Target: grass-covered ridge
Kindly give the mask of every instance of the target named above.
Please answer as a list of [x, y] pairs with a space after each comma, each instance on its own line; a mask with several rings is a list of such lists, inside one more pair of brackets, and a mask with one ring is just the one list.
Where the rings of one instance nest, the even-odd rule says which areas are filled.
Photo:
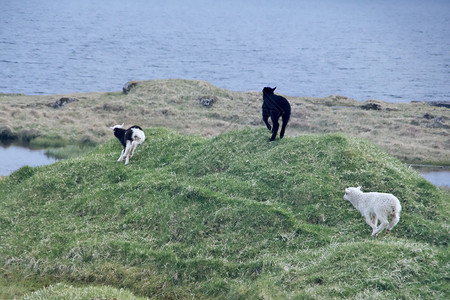
[[[120, 287], [135, 295], [153, 298], [324, 298], [336, 297], [365, 298], [448, 298], [448, 228], [449, 194], [434, 187], [410, 168], [370, 143], [340, 134], [307, 135], [269, 142], [267, 129], [247, 129], [225, 133], [212, 138], [182, 135], [167, 129], [146, 129], [147, 140], [140, 146], [128, 166], [116, 161], [122, 148], [114, 138], [85, 155], [39, 168], [23, 168], [0, 182], [0, 259], [1, 285], [32, 288], [50, 287], [28, 295], [28, 299], [41, 299], [38, 294], [91, 294], [100, 286], [110, 286], [104, 297], [119, 297]], [[389, 235], [374, 239], [370, 238], [370, 229], [356, 210], [343, 197], [344, 187], [362, 185], [365, 191], [393, 192], [401, 201], [403, 208], [400, 222]]]

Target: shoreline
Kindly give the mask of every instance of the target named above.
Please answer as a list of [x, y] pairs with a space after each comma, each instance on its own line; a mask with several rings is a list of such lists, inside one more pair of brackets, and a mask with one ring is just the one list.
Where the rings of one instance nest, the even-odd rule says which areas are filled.
[[[396, 102], [380, 99], [373, 99], [361, 100], [341, 95], [330, 94], [329, 96], [323, 97], [308, 96], [302, 95], [297, 95], [283, 94], [284, 97], [297, 98], [316, 98], [318, 99], [332, 97], [334, 96], [347, 98], [349, 99], [353, 99], [358, 102], [363, 103], [373, 101], [378, 101], [386, 103], [395, 104], [425, 103], [431, 106], [443, 107], [450, 108], [450, 100], [411, 100]], [[20, 96], [30, 96], [28, 97], [42, 96], [75, 95], [95, 93], [121, 93], [120, 89], [115, 91], [99, 91], [77, 92], [71, 92], [63, 93], [65, 92], [51, 94], [39, 93], [35, 94], [13, 93], [15, 92], [8, 93], [0, 92], [0, 97], [5, 96], [5, 97]], [[229, 90], [230, 92], [241, 93], [255, 93], [260, 92], [253, 90], [239, 91]], [[134, 82], [143, 82], [154, 81], [152, 80], [148, 80], [144, 81], [131, 81]], [[178, 79], [163, 79], [161, 80], [178, 80]], [[224, 88], [217, 87], [221, 89], [226, 89]], [[198, 80], [191, 80], [194, 81], [200, 81]], [[185, 79], [179, 79], [180, 81]]]

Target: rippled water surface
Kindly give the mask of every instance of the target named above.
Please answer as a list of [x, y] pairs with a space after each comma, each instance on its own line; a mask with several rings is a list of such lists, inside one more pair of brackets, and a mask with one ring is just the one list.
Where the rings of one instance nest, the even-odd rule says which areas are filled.
[[1, 1], [0, 18], [0, 92], [7, 93], [43, 94], [120, 90], [126, 81], [165, 78], [178, 78], [206, 80], [220, 87], [238, 91], [259, 90], [264, 86], [278, 86], [279, 93], [294, 96], [325, 96], [339, 94], [360, 100], [375, 99], [397, 102], [416, 100], [450, 100], [450, 0], [419, 0], [378, 1], [366, 0], [282, 0], [278, 1], [236, 0], [215, 1], [211, 0], [166, 0], [137, 0], [128, 2], [108, 0], [88, 1], [18, 0], [13, 1]]

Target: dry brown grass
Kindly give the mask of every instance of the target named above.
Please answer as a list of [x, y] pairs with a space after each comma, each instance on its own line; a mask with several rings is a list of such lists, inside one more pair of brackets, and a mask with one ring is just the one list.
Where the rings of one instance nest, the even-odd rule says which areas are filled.
[[[235, 92], [216, 87], [206, 82], [174, 79], [137, 82], [138, 86], [126, 95], [120, 92], [71, 94], [38, 96], [14, 95], [0, 95], [0, 132], [7, 128], [15, 135], [24, 139], [38, 136], [59, 137], [75, 141], [92, 141], [99, 144], [112, 137], [109, 126], [124, 122], [126, 126], [137, 124], [146, 128], [158, 126], [171, 128], [186, 134], [197, 134], [205, 136], [214, 136], [229, 130], [247, 127], [264, 127], [261, 117], [262, 96], [260, 92]], [[450, 152], [449, 125], [440, 126], [432, 119], [424, 118], [425, 114], [438, 117], [450, 124], [450, 110], [421, 103], [388, 103], [380, 101], [371, 101], [381, 105], [382, 110], [364, 110], [359, 107], [364, 103], [341, 96], [330, 96], [326, 98], [292, 97], [286, 96], [291, 103], [292, 113], [286, 136], [295, 136], [308, 133], [341, 132], [357, 137], [368, 139], [404, 161], [413, 162], [430, 162], [450, 164]], [[68, 104], [60, 109], [54, 109], [51, 104], [63, 97], [77, 98], [79, 101]], [[215, 101], [211, 108], [200, 105], [198, 99], [202, 97], [214, 97]]]

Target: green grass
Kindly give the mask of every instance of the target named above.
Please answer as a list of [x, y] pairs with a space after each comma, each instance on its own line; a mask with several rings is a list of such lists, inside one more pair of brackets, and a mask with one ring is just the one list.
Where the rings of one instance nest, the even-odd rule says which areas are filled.
[[71, 143], [57, 136], [53, 137], [37, 137], [29, 141], [31, 142], [29, 143], [31, 147], [42, 148], [49, 148], [53, 147], [58, 148], [64, 147]]
[[123, 289], [118, 289], [110, 287], [97, 287], [79, 288], [64, 284], [59, 283], [42, 289], [24, 297], [23, 300], [32, 300], [51, 299], [66, 300], [99, 299], [117, 299], [138, 300], [142, 300], [146, 298], [140, 297], [136, 297], [130, 292]]
[[46, 155], [57, 158], [58, 159], [63, 159], [72, 158], [85, 154], [95, 148], [95, 146], [83, 145], [66, 145], [66, 146], [58, 148], [51, 148], [47, 150], [46, 151]]
[[[341, 134], [307, 135], [268, 142], [270, 132], [262, 129], [247, 129], [225, 133], [212, 138], [182, 135], [167, 129], [153, 128], [146, 130], [147, 139], [137, 150], [129, 165], [116, 162], [121, 150], [120, 143], [112, 139], [84, 155], [39, 168], [24, 167], [0, 182], [0, 276], [0, 288], [7, 299], [26, 292], [26, 299], [79, 299], [106, 298], [128, 299], [132, 297], [217, 299], [315, 299], [348, 298], [360, 299], [413, 298], [444, 299], [449, 297], [448, 242], [449, 193], [434, 187], [413, 170], [369, 142]], [[403, 208], [400, 222], [389, 235], [382, 234], [377, 240], [370, 237], [371, 229], [349, 202], [343, 200], [344, 187], [362, 185], [364, 190], [394, 193], [400, 200]]]

